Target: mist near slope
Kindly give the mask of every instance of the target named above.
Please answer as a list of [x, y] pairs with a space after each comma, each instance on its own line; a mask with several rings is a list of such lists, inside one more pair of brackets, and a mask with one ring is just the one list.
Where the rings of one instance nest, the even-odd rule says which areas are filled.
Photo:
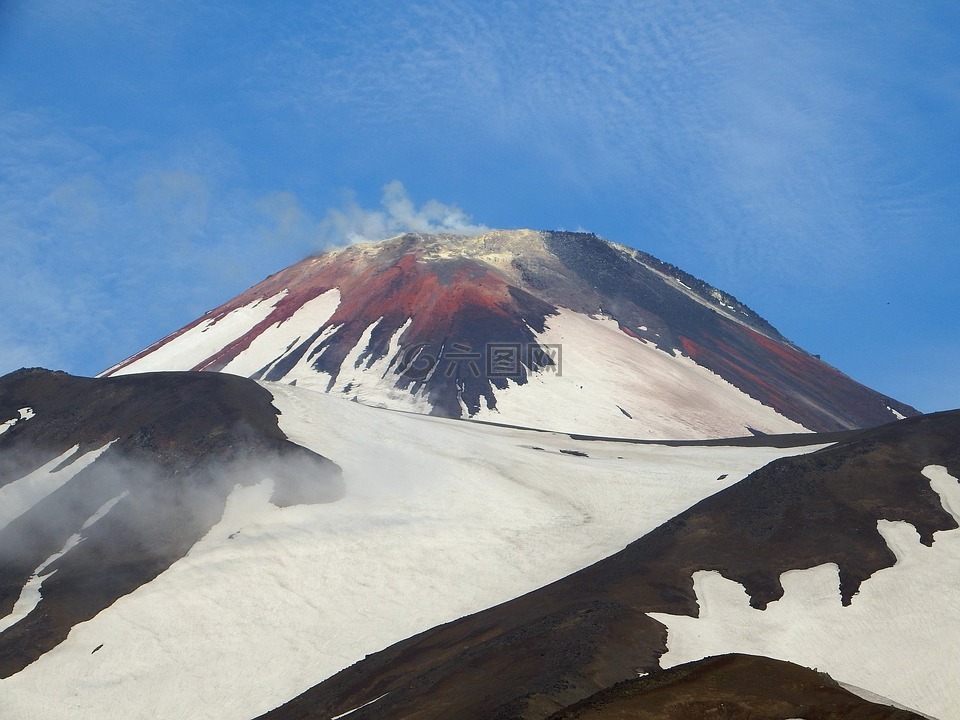
[[[0, 528], [0, 628], [18, 606], [20, 617], [0, 634], [0, 677], [12, 675], [63, 640], [73, 625], [89, 618], [166, 570], [187, 553], [222, 519], [229, 496], [239, 488], [270, 483], [270, 502], [278, 507], [336, 502], [345, 491], [339, 469], [309, 451], [242, 453], [230, 461], [205, 460], [189, 470], [171, 473], [147, 459], [110, 448], [88, 466]], [[40, 589], [35, 604], [24, 613], [23, 595], [39, 581]], [[40, 451], [32, 448], [21, 453], [31, 459], [15, 458], [5, 466], [35, 462]], [[5, 477], [7, 489], [19, 482]]]
[[[270, 395], [245, 378], [205, 373], [160, 373], [100, 380], [35, 369], [19, 371], [0, 379], [0, 417], [13, 416], [18, 408], [32, 407], [36, 415], [9, 428], [0, 438], [0, 494], [8, 510], [0, 518], [0, 623], [16, 609], [21, 616], [0, 633], [0, 678], [17, 672], [60, 643], [76, 623], [89, 619], [121, 597], [155, 578], [188, 552], [222, 518], [227, 499], [236, 488], [271, 482], [271, 502], [278, 506], [337, 501], [344, 493], [340, 467], [323, 456], [289, 441], [279, 428]], [[42, 580], [34, 606], [24, 613], [24, 594]]]

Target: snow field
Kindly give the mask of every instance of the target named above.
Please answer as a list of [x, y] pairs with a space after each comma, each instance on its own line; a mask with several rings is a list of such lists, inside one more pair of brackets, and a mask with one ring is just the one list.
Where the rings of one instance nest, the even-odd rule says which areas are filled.
[[[367, 655], [421, 631], [525, 593], [606, 557], [702, 498], [723, 489], [774, 458], [816, 449], [676, 448], [574, 440], [562, 435], [479, 425], [369, 407], [296, 387], [265, 383], [276, 399], [282, 429], [291, 439], [334, 460], [343, 468], [347, 495], [335, 503], [278, 508], [270, 504], [271, 479], [233, 491], [221, 521], [187, 555], [159, 577], [72, 630], [67, 640], [23, 671], [0, 682], [0, 691], [13, 715], [61, 718], [66, 707], [77, 720], [105, 717], [231, 719], [253, 717], [280, 704]], [[561, 454], [561, 448], [587, 453], [589, 458]]]
[[[668, 652], [660, 661], [664, 668], [713, 655], [735, 652], [769, 656], [825, 671], [839, 681], [866, 690], [942, 720], [960, 719], [960, 597], [960, 529], [936, 533], [932, 548], [923, 546], [913, 525], [880, 520], [877, 527], [898, 560], [893, 567], [881, 570], [865, 581], [849, 607], [841, 606], [838, 569], [834, 563], [782, 574], [785, 595], [762, 611], [751, 608], [743, 587], [715, 572], [696, 572], [693, 577], [700, 608], [699, 618], [656, 613], [649, 615], [668, 626]], [[923, 471], [946, 508], [960, 523], [960, 484], [940, 466], [927, 466]]]
[[[806, 432], [805, 428], [757, 401], [683, 354], [671, 355], [623, 332], [616, 321], [606, 317], [592, 317], [561, 308], [559, 315], [548, 317], [546, 331], [538, 336], [539, 343], [562, 345], [562, 374], [546, 371], [531, 374], [526, 385], [511, 384], [507, 391], [496, 390], [497, 410], [482, 408], [475, 418], [533, 427], [546, 427], [560, 431], [611, 436], [671, 439], [744, 436], [750, 434], [747, 425], [767, 433]], [[627, 417], [617, 406], [627, 411], [633, 418]]]

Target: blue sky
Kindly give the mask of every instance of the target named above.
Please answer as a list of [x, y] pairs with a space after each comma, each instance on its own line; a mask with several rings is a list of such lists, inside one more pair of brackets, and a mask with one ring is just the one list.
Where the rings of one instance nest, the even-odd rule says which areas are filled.
[[926, 411], [960, 407], [960, 6], [951, 2], [538, 2], [242, 2], [83, 0], [0, 1], [0, 373], [35, 364], [93, 375], [287, 265], [344, 239], [419, 227], [479, 226], [584, 229], [654, 254], [735, 295], [796, 342], [860, 381]]

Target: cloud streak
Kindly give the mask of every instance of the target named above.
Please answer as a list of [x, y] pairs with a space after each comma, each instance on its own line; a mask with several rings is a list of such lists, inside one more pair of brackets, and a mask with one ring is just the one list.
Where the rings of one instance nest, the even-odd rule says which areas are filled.
[[[278, 253], [291, 263], [313, 249], [314, 236], [307, 231], [277, 223], [266, 202], [236, 183], [223, 167], [231, 151], [222, 145], [199, 142], [188, 148], [167, 146], [160, 153], [146, 152], [133, 142], [117, 141], [128, 152], [114, 157], [96, 148], [110, 145], [84, 129], [71, 127], [37, 113], [0, 113], [0, 151], [4, 157], [0, 177], [0, 374], [25, 366], [39, 365], [91, 375], [262, 278], [263, 267], [273, 269]], [[264, 240], [264, 235], [279, 235], [283, 250]]]

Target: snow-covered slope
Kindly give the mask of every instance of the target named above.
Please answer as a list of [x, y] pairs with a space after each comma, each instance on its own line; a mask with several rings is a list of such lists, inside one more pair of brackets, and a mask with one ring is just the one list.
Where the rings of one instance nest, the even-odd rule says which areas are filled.
[[496, 409], [481, 407], [474, 418], [533, 427], [545, 426], [568, 432], [601, 432], [612, 436], [654, 438], [714, 438], [747, 435], [752, 429], [766, 434], [802, 432], [806, 429], [744, 393], [718, 375], [701, 366], [678, 351], [666, 354], [652, 343], [623, 333], [618, 322], [607, 316], [590, 316], [562, 309], [548, 319], [544, 332], [536, 335], [538, 343], [563, 347], [562, 373], [543, 371], [530, 375], [523, 386], [511, 382], [497, 394]]
[[[270, 474], [246, 478], [231, 491], [218, 522], [182, 557], [157, 576], [71, 629], [67, 638], [24, 669], [0, 681], [0, 696], [12, 717], [60, 718], [67, 707], [71, 718], [249, 718], [285, 702], [322, 679], [401, 639], [543, 586], [607, 556], [709, 494], [716, 493], [772, 459], [813, 448], [676, 447], [573, 439], [565, 435], [470, 423], [374, 408], [289, 385], [268, 384], [286, 436], [336, 462], [343, 470], [344, 496], [334, 502], [277, 507], [271, 500], [274, 482]], [[69, 547], [59, 562], [65, 568], [75, 550]]]
[[271, 395], [251, 381], [231, 375], [203, 373], [148, 374], [99, 380], [34, 369], [19, 371], [0, 379], [0, 422], [16, 419], [0, 438], [0, 677], [12, 676], [64, 640], [73, 626], [89, 619], [121, 597], [150, 582], [189, 552], [220, 518], [233, 488], [257, 485], [268, 475], [272, 480], [271, 502], [278, 507], [334, 501], [343, 491], [336, 465], [287, 439], [278, 426]]
[[159, 370], [217, 370], [270, 381], [290, 382], [376, 405], [455, 417], [472, 416], [541, 428], [633, 437], [690, 438], [867, 427], [915, 414], [914, 410], [863, 387], [787, 341], [774, 328], [733, 297], [653, 257], [584, 233], [522, 231], [495, 231], [476, 238], [409, 234], [372, 244], [352, 246], [307, 259], [271, 277], [175, 333], [104, 372], [105, 376]]
[[[817, 667], [874, 699], [882, 697], [946, 720], [960, 719], [960, 694], [956, 683], [960, 629], [956, 588], [960, 453], [959, 411], [915, 418], [841, 437], [831, 447], [774, 461], [680, 513], [615, 554], [539, 590], [401, 642], [354, 665], [265, 716], [263, 720], [331, 718], [379, 697], [370, 710], [356, 710], [356, 720], [465, 717], [543, 718], [646, 672], [657, 687], [662, 668], [713, 653], [750, 652]], [[724, 672], [704, 681], [732, 691], [730, 716], [752, 716], [736, 703], [738, 689]], [[697, 703], [673, 707], [680, 717], [700, 717]], [[867, 717], [916, 717], [891, 711]], [[842, 704], [826, 717], [845, 717]]]

